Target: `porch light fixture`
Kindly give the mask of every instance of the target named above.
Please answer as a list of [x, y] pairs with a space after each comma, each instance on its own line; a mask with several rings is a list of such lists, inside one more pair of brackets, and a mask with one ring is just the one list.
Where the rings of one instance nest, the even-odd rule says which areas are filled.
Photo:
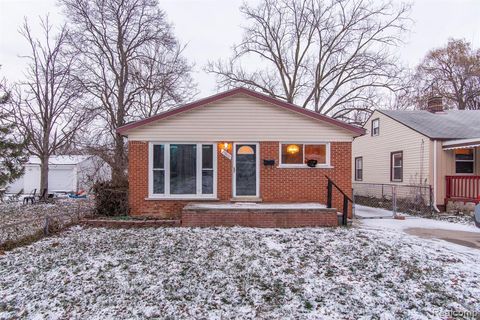
[[287, 146], [287, 153], [291, 154], [295, 154], [299, 152], [300, 150], [299, 146], [294, 144], [292, 144]]
[[219, 145], [219, 149], [224, 151], [229, 152], [231, 151], [231, 147], [232, 147], [230, 143], [228, 142], [220, 142]]

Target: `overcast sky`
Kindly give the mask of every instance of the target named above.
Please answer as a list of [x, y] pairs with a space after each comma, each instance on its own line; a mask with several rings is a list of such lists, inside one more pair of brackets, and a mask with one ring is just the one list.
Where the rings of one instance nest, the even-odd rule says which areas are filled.
[[[199, 86], [200, 92], [199, 98], [215, 92], [215, 78], [204, 73], [202, 69], [208, 60], [229, 57], [231, 45], [240, 42], [242, 31], [240, 27], [242, 20], [239, 8], [243, 0], [160, 0], [160, 5], [166, 12], [169, 20], [174, 26], [176, 36], [184, 43], [188, 44], [186, 52], [187, 58], [196, 65], [194, 77]], [[480, 45], [480, 0], [414, 0], [411, 18], [416, 22], [412, 27], [412, 33], [408, 38], [408, 43], [399, 50], [400, 60], [412, 67], [418, 63], [429, 49], [444, 45], [449, 38], [463, 38], [471, 42], [477, 49]], [[43, 16], [49, 13], [52, 22], [60, 24], [63, 18], [55, 0], [0, 0], [0, 63], [2, 67], [0, 74], [10, 81], [20, 80], [26, 62], [19, 56], [28, 52], [28, 47], [24, 39], [19, 36], [18, 29], [25, 17], [29, 18], [33, 27], [39, 16]], [[248, 3], [256, 3], [252, 0]]]

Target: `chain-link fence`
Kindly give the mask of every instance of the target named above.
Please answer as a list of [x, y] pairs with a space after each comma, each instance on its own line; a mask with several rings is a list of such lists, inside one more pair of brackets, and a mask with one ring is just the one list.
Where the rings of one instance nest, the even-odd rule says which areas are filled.
[[369, 207], [386, 209], [392, 212], [392, 215], [396, 213], [405, 213], [415, 215], [420, 215], [431, 214], [433, 209], [433, 197], [431, 185], [410, 185], [388, 184], [358, 183], [353, 183], [353, 194], [355, 204]]
[[93, 211], [93, 204], [91, 201], [75, 200], [70, 201], [59, 201], [55, 203], [45, 204], [30, 204], [24, 205], [20, 203], [4, 204], [0, 206], [0, 249], [9, 249], [19, 245], [32, 242], [44, 236], [61, 230], [73, 224], [77, 223], [85, 216], [92, 215]]

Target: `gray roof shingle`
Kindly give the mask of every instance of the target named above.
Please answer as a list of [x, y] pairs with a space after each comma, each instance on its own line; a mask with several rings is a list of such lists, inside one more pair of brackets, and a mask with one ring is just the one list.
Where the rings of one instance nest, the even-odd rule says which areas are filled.
[[395, 120], [432, 139], [457, 139], [476, 138], [480, 137], [480, 110], [449, 110], [439, 113], [433, 113], [423, 110], [406, 111], [392, 110], [377, 110]]

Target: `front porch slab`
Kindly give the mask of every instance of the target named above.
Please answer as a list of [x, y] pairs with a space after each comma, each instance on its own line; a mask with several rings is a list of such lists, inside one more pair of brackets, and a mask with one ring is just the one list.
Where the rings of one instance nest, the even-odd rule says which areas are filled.
[[281, 228], [306, 227], [329, 227], [338, 226], [337, 210], [334, 208], [328, 208], [324, 205], [319, 203], [226, 203], [190, 203], [183, 208], [181, 221], [181, 225], [187, 227], [237, 226], [254, 227]]

